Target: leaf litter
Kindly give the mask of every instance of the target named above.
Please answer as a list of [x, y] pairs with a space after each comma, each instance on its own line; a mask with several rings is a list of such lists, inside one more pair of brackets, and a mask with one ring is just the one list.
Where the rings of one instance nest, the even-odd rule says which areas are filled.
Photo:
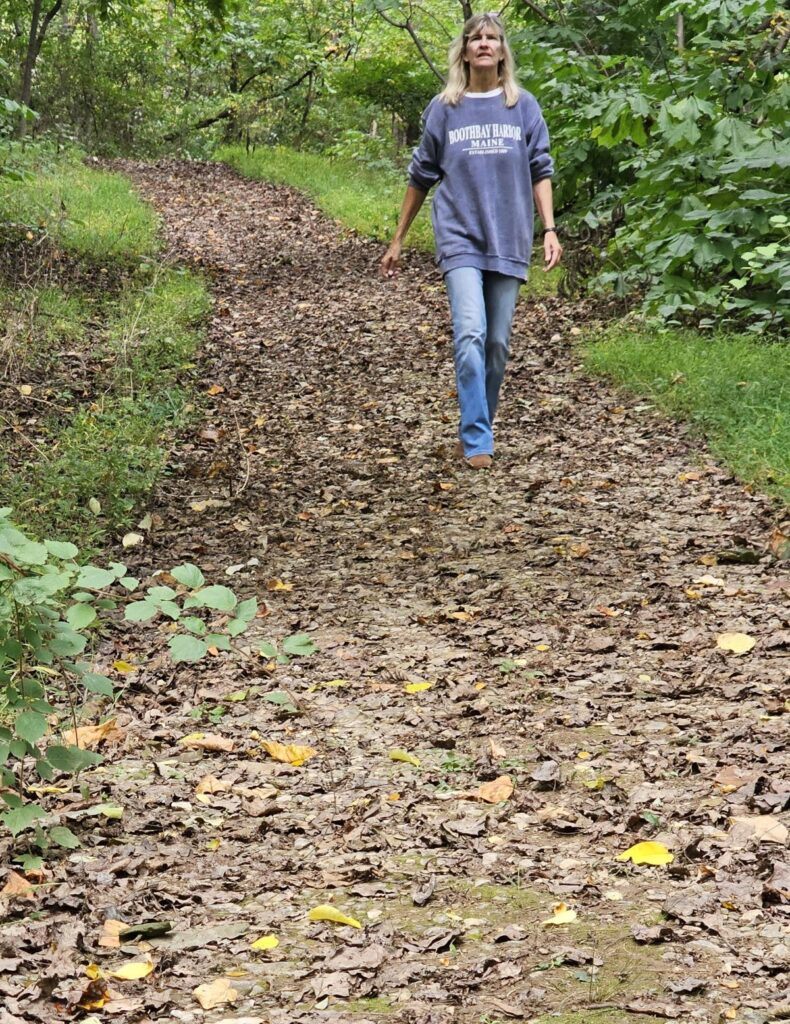
[[[221, 655], [173, 674], [163, 656], [168, 633], [141, 630], [105, 658], [136, 666], [118, 710], [118, 736], [96, 737], [106, 763], [81, 774], [81, 789], [46, 797], [53, 816], [69, 814], [83, 847], [57, 853], [34, 900], [0, 894], [0, 1005], [10, 1024], [72, 1019], [80, 1005], [120, 1024], [203, 1019], [197, 992], [221, 1019], [282, 1024], [391, 1020], [412, 1024], [477, 1024], [482, 1016], [532, 1020], [604, 1006], [635, 1022], [653, 1018], [767, 1022], [784, 1002], [786, 959], [782, 927], [790, 901], [786, 677], [789, 579], [770, 544], [778, 529], [770, 503], [743, 488], [651, 408], [582, 377], [568, 337], [598, 312], [551, 297], [519, 306], [493, 472], [473, 475], [453, 460], [455, 416], [446, 298], [429, 258], [411, 255], [395, 284], [375, 279], [380, 249], [337, 227], [290, 189], [242, 180], [219, 165], [165, 162], [152, 166], [118, 163], [158, 207], [174, 253], [210, 276], [216, 302], [199, 373], [214, 391], [200, 424], [186, 428], [149, 507], [157, 518], [156, 561], [197, 563], [214, 582], [232, 565], [237, 593], [267, 598], [261, 642], [307, 634], [320, 653], [288, 662]], [[85, 966], [114, 970], [120, 955], [158, 967], [144, 978], [86, 990]], [[661, 846], [675, 857], [658, 864], [619, 861], [617, 856], [641, 844]], [[123, 552], [141, 580], [156, 566], [147, 543]], [[272, 758], [264, 744], [321, 751], [321, 756]], [[122, 819], [78, 812], [100, 805], [124, 808]], [[353, 921], [309, 920], [318, 907]], [[725, 552], [749, 548], [762, 555], [730, 562]], [[153, 929], [127, 939], [125, 921]], [[197, 733], [221, 742], [180, 743]], [[577, 918], [540, 927], [565, 912]], [[265, 697], [280, 692], [291, 708]]]

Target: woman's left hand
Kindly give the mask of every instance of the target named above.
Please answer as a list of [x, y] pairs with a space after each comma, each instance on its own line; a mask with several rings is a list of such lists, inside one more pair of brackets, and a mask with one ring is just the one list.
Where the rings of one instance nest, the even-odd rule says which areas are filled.
[[544, 271], [548, 272], [560, 263], [563, 249], [555, 232], [549, 232], [544, 237]]

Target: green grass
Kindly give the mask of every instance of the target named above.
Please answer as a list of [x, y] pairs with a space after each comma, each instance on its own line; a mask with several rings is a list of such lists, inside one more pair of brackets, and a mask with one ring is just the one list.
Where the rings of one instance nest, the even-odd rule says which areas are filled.
[[46, 232], [63, 248], [95, 261], [112, 257], [128, 260], [156, 254], [160, 247], [157, 219], [152, 210], [136, 196], [128, 180], [121, 175], [85, 167], [76, 151], [56, 155], [47, 148], [31, 147], [29, 151], [15, 153], [15, 162], [26, 171], [23, 181], [0, 178], [0, 221], [28, 228], [34, 233]]
[[40, 537], [69, 537], [84, 547], [99, 545], [108, 532], [129, 526], [166, 461], [172, 433], [183, 422], [193, 397], [184, 379], [202, 337], [202, 327], [210, 302], [204, 282], [194, 274], [155, 261], [157, 220], [122, 178], [77, 166], [69, 155], [59, 162], [44, 153], [41, 166], [28, 160], [30, 179], [14, 189], [0, 188], [0, 224], [10, 222], [23, 211], [27, 217], [42, 194], [48, 202], [54, 189], [79, 184], [79, 195], [66, 210], [69, 217], [78, 204], [83, 218], [78, 224], [63, 218], [47, 229], [69, 256], [53, 261], [46, 242], [36, 247], [42, 261], [37, 278], [13, 289], [10, 280], [0, 284], [0, 377], [13, 401], [3, 414], [6, 428], [19, 416], [19, 436], [7, 429], [0, 437], [0, 492], [21, 526]]
[[786, 344], [761, 342], [752, 336], [731, 335], [703, 336], [691, 331], [657, 332], [615, 324], [585, 348], [585, 361], [588, 371], [607, 376], [628, 389], [650, 398], [662, 410], [696, 423], [712, 449], [744, 482], [752, 483], [785, 502], [790, 504], [790, 349]]
[[[262, 147], [248, 153], [243, 146], [226, 146], [217, 150], [216, 157], [247, 177], [291, 186], [307, 193], [323, 212], [362, 235], [383, 243], [388, 242], [394, 234], [406, 185], [406, 174], [369, 169], [356, 161], [280, 147]], [[430, 196], [410, 228], [406, 246], [429, 252], [434, 252], [434, 239], [430, 216]], [[526, 291], [532, 295], [554, 294], [561, 274], [559, 270], [546, 274], [538, 267], [531, 272]]]

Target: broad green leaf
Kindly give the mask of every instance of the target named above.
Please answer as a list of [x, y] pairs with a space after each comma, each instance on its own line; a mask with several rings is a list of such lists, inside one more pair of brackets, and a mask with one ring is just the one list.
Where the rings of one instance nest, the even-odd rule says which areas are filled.
[[224, 612], [231, 612], [236, 607], [237, 601], [236, 596], [230, 588], [222, 585], [214, 585], [203, 588], [190, 598], [190, 604], [193, 599], [201, 606]]
[[196, 662], [206, 655], [208, 645], [205, 640], [189, 635], [180, 634], [171, 638], [168, 644], [173, 662]]
[[34, 711], [25, 711], [18, 715], [15, 721], [15, 731], [18, 736], [30, 743], [34, 744], [46, 734], [47, 730], [47, 721], [44, 715]]
[[308, 634], [302, 633], [298, 633], [284, 639], [282, 643], [283, 649], [288, 655], [305, 657], [313, 654], [318, 650], [315, 644]]
[[159, 602], [159, 608], [162, 613], [174, 621], [179, 619], [181, 615], [181, 610], [176, 602], [163, 600], [164, 601]]
[[88, 691], [102, 695], [112, 699], [115, 694], [115, 690], [112, 681], [106, 676], [94, 673], [87, 673], [82, 676], [82, 681]]
[[46, 547], [50, 554], [57, 558], [67, 560], [72, 560], [78, 556], [79, 550], [74, 544], [67, 542], [61, 542], [48, 540], [44, 542]]
[[75, 746], [68, 746], [54, 745], [47, 748], [47, 760], [58, 770], [68, 772], [75, 772], [92, 765], [98, 764], [103, 760], [102, 756], [93, 752], [81, 749]]
[[139, 579], [132, 576], [124, 576], [118, 581], [127, 591], [132, 592], [138, 588], [140, 582]]
[[249, 621], [240, 618], [236, 618], [229, 621], [225, 628], [229, 636], [234, 637], [238, 636], [245, 632], [249, 625]]
[[197, 635], [205, 635], [207, 631], [207, 627], [203, 620], [193, 616], [185, 616], [180, 619], [180, 626]]
[[75, 849], [81, 846], [81, 843], [77, 836], [68, 828], [64, 826], [54, 826], [47, 831], [47, 835], [49, 839], [59, 846], [66, 849]]
[[185, 563], [172, 569], [170, 573], [179, 583], [191, 589], [196, 589], [203, 586], [205, 581], [203, 574], [198, 567], [190, 563]]
[[249, 622], [254, 618], [258, 610], [258, 603], [256, 598], [251, 598], [240, 602], [235, 612], [236, 618]]
[[226, 635], [222, 634], [211, 633], [206, 635], [205, 640], [208, 647], [215, 647], [219, 650], [224, 651], [230, 651], [231, 647], [229, 639]]
[[156, 605], [147, 600], [130, 602], [126, 607], [124, 613], [125, 620], [131, 622], [141, 622], [148, 621], [158, 614], [158, 609]]
[[96, 621], [97, 617], [95, 609], [91, 605], [84, 603], [79, 603], [71, 606], [66, 613], [66, 618], [70, 625], [76, 630], [80, 630], [89, 626]]
[[102, 590], [112, 585], [115, 581], [115, 574], [107, 570], [91, 565], [86, 565], [81, 568], [74, 586], [85, 588], [89, 590]]
[[268, 658], [275, 658], [277, 655], [277, 648], [271, 641], [262, 641], [259, 645], [259, 650], [262, 655]]
[[71, 629], [67, 628], [62, 623], [56, 636], [51, 639], [49, 645], [52, 651], [59, 657], [67, 657], [82, 653], [87, 645], [87, 638]]
[[154, 586], [147, 589], [147, 594], [149, 599], [154, 602], [159, 603], [163, 601], [171, 601], [178, 596], [176, 592], [173, 588], [166, 586]]
[[30, 827], [35, 821], [44, 817], [45, 813], [44, 809], [37, 804], [29, 803], [0, 814], [0, 820], [9, 830], [14, 837], [21, 832]]

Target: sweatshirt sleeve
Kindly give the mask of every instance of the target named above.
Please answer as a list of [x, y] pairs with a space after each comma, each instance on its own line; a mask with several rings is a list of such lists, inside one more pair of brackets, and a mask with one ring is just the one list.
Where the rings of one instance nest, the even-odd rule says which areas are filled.
[[533, 185], [540, 181], [553, 175], [554, 167], [550, 152], [549, 136], [547, 127], [537, 102], [533, 100], [533, 105], [526, 130], [526, 139], [529, 159], [531, 180]]
[[438, 108], [440, 102], [434, 98], [428, 105], [422, 115], [421, 123], [422, 133], [420, 142], [413, 152], [411, 161], [407, 171], [410, 185], [426, 192], [443, 178], [441, 167], [442, 112]]

